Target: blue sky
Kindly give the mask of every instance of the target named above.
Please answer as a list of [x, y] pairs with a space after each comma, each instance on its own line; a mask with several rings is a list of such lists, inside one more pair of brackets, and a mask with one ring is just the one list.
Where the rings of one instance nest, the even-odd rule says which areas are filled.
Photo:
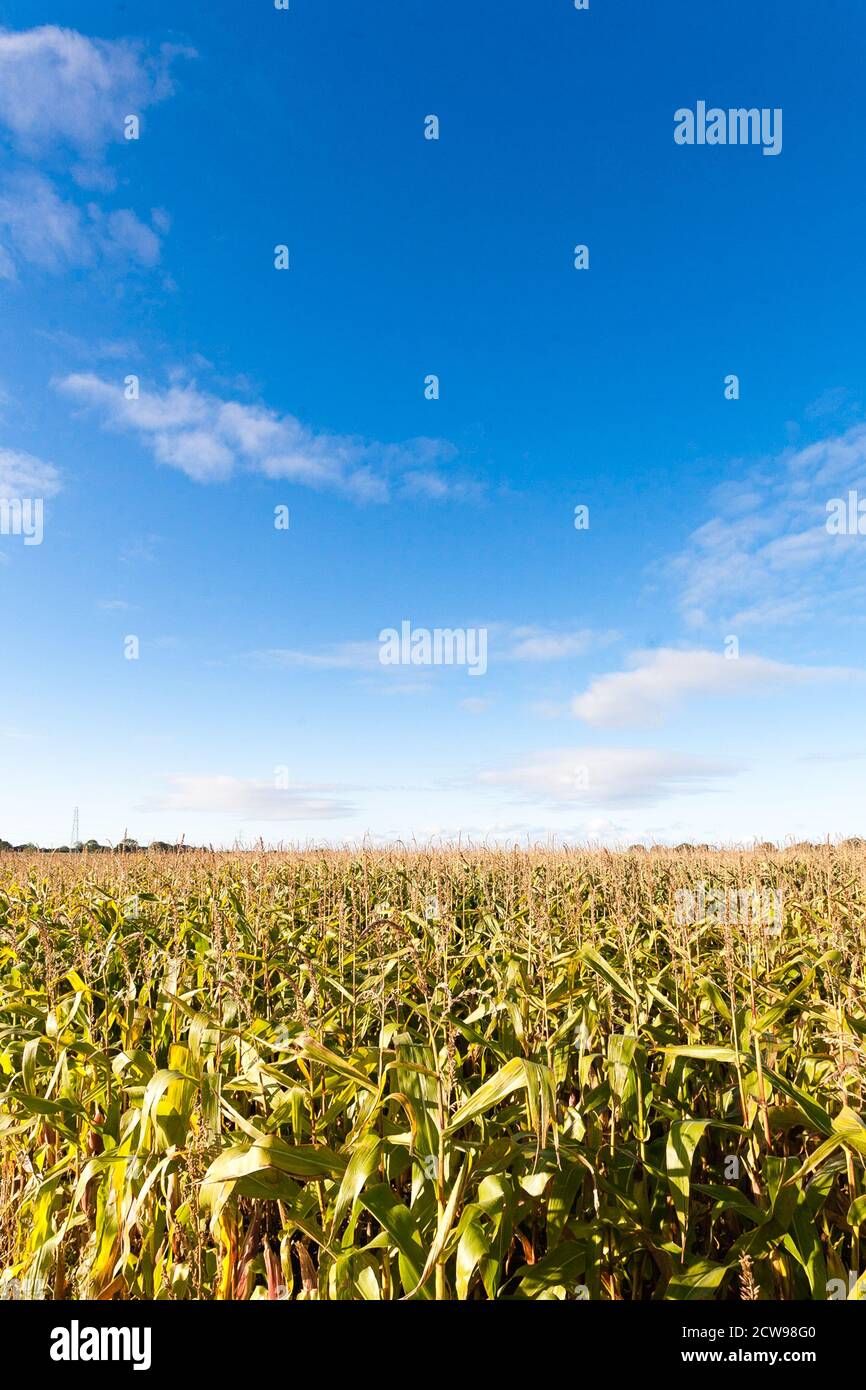
[[[0, 838], [66, 843], [77, 804], [84, 836], [232, 843], [449, 838], [706, 841], [861, 833], [866, 536], [827, 533], [827, 501], [866, 489], [862, 244], [866, 128], [861, 67], [866, 15], [856, 3], [635, 3], [381, 3], [371, 8], [320, 0], [132, 6], [0, 2], [0, 497], [43, 500], [43, 543], [0, 533], [4, 666], [0, 692]], [[381, 665], [378, 634], [401, 624], [486, 631], [488, 668]], [[675, 111], [707, 105], [783, 111], [783, 149], [675, 144]], [[290, 269], [274, 269], [274, 247], [289, 246]], [[574, 269], [575, 245], [589, 246], [589, 270]], [[140, 139], [123, 139], [127, 115], [140, 117]], [[575, 505], [589, 506], [589, 529], [574, 529]], [[423, 138], [427, 115], [439, 116], [439, 140]], [[439, 400], [424, 399], [428, 374], [439, 376]], [[274, 528], [276, 506], [289, 507], [289, 529]], [[138, 401], [123, 397], [128, 376], [140, 381]], [[739, 399], [725, 399], [728, 375], [739, 377]]]

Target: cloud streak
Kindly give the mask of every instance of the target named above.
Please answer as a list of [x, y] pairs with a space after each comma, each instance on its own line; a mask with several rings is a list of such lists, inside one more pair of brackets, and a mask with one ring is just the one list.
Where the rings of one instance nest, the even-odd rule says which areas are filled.
[[236, 815], [246, 820], [283, 821], [341, 819], [355, 814], [355, 807], [348, 803], [320, 794], [328, 788], [300, 785], [279, 788], [274, 783], [223, 775], [209, 776], [176, 775], [165, 778], [165, 792], [147, 799], [136, 809], [149, 812], [192, 812]]
[[161, 391], [143, 390], [137, 400], [127, 399], [123, 386], [92, 373], [74, 373], [56, 382], [58, 389], [82, 406], [94, 409], [108, 429], [135, 432], [158, 463], [179, 469], [196, 483], [224, 482], [241, 470], [310, 487], [336, 489], [360, 501], [384, 502], [417, 466], [450, 461], [457, 451], [445, 441], [420, 437], [395, 445], [313, 430], [294, 417], [262, 406], [224, 398], [190, 383], [176, 383]]
[[505, 658], [512, 661], [537, 662], [558, 661], [583, 655], [593, 648], [612, 640], [614, 634], [599, 634], [588, 628], [564, 631], [534, 626], [514, 627], [508, 634]]
[[[606, 645], [616, 636], [611, 633], [597, 633], [590, 629], [546, 629], [540, 626], [517, 626], [502, 622], [472, 624], [488, 633], [491, 659], [502, 662], [545, 663], [561, 661], [584, 654], [593, 648]], [[379, 644], [376, 639], [334, 643], [315, 651], [287, 648], [268, 648], [247, 653], [245, 659], [262, 667], [274, 669], [341, 670], [368, 672], [380, 670], [391, 679], [398, 673], [415, 678], [429, 676], [430, 666], [408, 667], [383, 666], [379, 659]], [[487, 701], [468, 700], [461, 703], [467, 709], [484, 705]]]
[[597, 727], [641, 727], [659, 724], [690, 696], [744, 696], [825, 681], [863, 679], [863, 673], [847, 669], [797, 666], [751, 656], [729, 659], [720, 652], [661, 648], [650, 652], [637, 652], [633, 658], [635, 669], [605, 674], [592, 681], [585, 692], [572, 700], [572, 713], [584, 722]]
[[676, 795], [704, 792], [717, 786], [719, 778], [732, 776], [740, 769], [735, 763], [662, 750], [584, 747], [550, 749], [539, 753], [528, 762], [500, 770], [488, 770], [480, 773], [480, 781], [487, 786], [511, 788], [532, 801], [557, 804], [606, 807], [645, 806]]

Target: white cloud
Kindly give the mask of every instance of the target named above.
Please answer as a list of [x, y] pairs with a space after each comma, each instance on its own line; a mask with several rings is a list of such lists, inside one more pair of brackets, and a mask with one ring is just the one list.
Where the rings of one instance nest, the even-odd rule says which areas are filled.
[[164, 45], [155, 58], [146, 54], [141, 45], [124, 39], [98, 40], [51, 24], [24, 31], [0, 30], [0, 123], [8, 129], [17, 145], [31, 158], [48, 156], [58, 144], [70, 147], [91, 164], [100, 158], [107, 144], [123, 140], [123, 120], [129, 114], [141, 115], [145, 109], [169, 97], [174, 89], [169, 68], [177, 56], [193, 56], [193, 50]]
[[801, 667], [747, 655], [729, 660], [720, 652], [661, 648], [654, 651], [635, 653], [633, 670], [606, 674], [593, 680], [586, 691], [572, 701], [572, 713], [588, 724], [604, 727], [645, 726], [659, 723], [690, 695], [744, 695], [825, 680], [858, 678], [861, 674], [840, 668]]
[[154, 230], [146, 225], [128, 208], [114, 210], [107, 217], [102, 234], [102, 247], [106, 254], [127, 258], [143, 266], [154, 266], [159, 259], [161, 246], [160, 239]]
[[659, 750], [582, 747], [548, 750], [537, 754], [531, 762], [502, 770], [489, 770], [481, 773], [480, 781], [491, 786], [509, 786], [534, 801], [607, 807], [645, 805], [678, 794], [702, 792], [715, 787], [718, 778], [730, 776], [740, 769], [730, 762]]
[[107, 216], [92, 202], [83, 210], [74, 203], [60, 196], [54, 184], [42, 175], [31, 170], [12, 174], [0, 191], [0, 279], [15, 280], [24, 265], [31, 265], [48, 272], [59, 273], [72, 268], [90, 267], [99, 262], [120, 261], [150, 267], [159, 260], [160, 238], [129, 209], [116, 210]]
[[92, 259], [92, 250], [83, 230], [83, 216], [78, 207], [62, 199], [48, 180], [34, 173], [22, 173], [14, 176], [0, 192], [0, 275], [8, 279], [16, 279], [18, 263], [23, 260], [44, 269], [53, 270], [86, 264]]
[[736, 483], [729, 483], [715, 490], [716, 513], [692, 534], [683, 552], [672, 562], [671, 571], [681, 584], [680, 606], [692, 626], [723, 625], [729, 630], [819, 618], [831, 621], [861, 610], [866, 596], [866, 541], [861, 535], [841, 536], [827, 534], [827, 502], [853, 491], [866, 498], [866, 425], [862, 424], [799, 449], [787, 449]]
[[298, 785], [283, 789], [270, 782], [224, 776], [178, 776], [166, 777], [166, 790], [163, 794], [148, 798], [137, 810], [163, 812], [178, 811], [220, 813], [230, 813], [249, 820], [278, 821], [317, 819], [337, 819], [353, 815], [356, 809], [350, 804], [319, 794], [329, 788]]
[[249, 653], [247, 659], [271, 669], [282, 669], [301, 668], [313, 670], [371, 670], [380, 668], [378, 642], [346, 642], [334, 644], [319, 652], [305, 652], [300, 650], [277, 648], [260, 650]]
[[[462, 500], [477, 500], [482, 497], [485, 489], [483, 483], [472, 479], [453, 479], [431, 468], [426, 468], [407, 472], [403, 479], [403, 490], [407, 496], [415, 496], [435, 501], [447, 498], [458, 498]], [[427, 441], [433, 445], [437, 441]]]
[[[130, 208], [107, 210], [92, 200], [83, 205], [61, 192], [55, 175], [70, 172], [75, 183], [90, 190], [111, 191], [117, 180], [104, 158], [109, 144], [124, 144], [124, 118], [141, 113], [172, 94], [171, 63], [179, 56], [194, 56], [191, 50], [165, 44], [154, 57], [133, 41], [92, 39], [73, 30], [47, 25], [18, 33], [0, 29], [0, 131], [6, 130], [12, 147], [19, 157], [0, 188], [0, 279], [16, 280], [25, 266], [54, 272], [112, 261], [147, 267], [155, 265], [160, 256], [160, 239], [169, 222], [162, 208], [150, 211], [150, 226]], [[80, 160], [70, 165], [70, 151]]]
[[396, 445], [363, 440], [353, 436], [319, 433], [301, 423], [295, 416], [221, 397], [192, 383], [171, 385], [164, 391], [143, 390], [138, 400], [127, 400], [122, 386], [91, 373], [75, 373], [57, 382], [58, 388], [83, 405], [98, 409], [107, 428], [136, 432], [158, 461], [177, 468], [197, 482], [222, 481], [240, 468], [310, 486], [334, 488], [363, 501], [386, 501], [397, 482], [418, 456], [448, 459], [455, 453], [450, 443], [422, 438]]
[[7, 498], [45, 498], [53, 496], [61, 489], [60, 473], [53, 465], [25, 452], [0, 447], [0, 496]]
[[599, 643], [601, 637], [588, 628], [562, 632], [536, 627], [516, 627], [510, 634], [510, 647], [507, 653], [508, 660], [533, 662], [556, 661], [583, 654]]

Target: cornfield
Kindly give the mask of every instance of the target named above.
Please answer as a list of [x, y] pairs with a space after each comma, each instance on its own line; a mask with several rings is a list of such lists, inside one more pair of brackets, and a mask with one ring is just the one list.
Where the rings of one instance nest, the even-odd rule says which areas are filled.
[[[866, 851], [825, 845], [747, 851], [429, 851], [0, 857], [0, 1278], [32, 1299], [556, 1300], [813, 1299], [866, 1296], [859, 1230], [866, 1219], [864, 1088], [866, 1077]], [[713, 893], [742, 904], [776, 894], [782, 914], [706, 912]], [[677, 911], [682, 901], [700, 902], [701, 914]]]

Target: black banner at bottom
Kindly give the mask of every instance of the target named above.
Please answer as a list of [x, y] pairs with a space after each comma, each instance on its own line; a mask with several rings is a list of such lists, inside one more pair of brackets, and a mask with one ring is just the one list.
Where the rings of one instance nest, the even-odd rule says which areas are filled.
[[[280, 1302], [210, 1303], [40, 1302], [0, 1301], [0, 1346], [42, 1376], [87, 1374], [90, 1380], [104, 1367], [112, 1374], [164, 1375], [177, 1372], [266, 1375], [289, 1370], [305, 1347], [350, 1352], [352, 1347], [370, 1346], [365, 1337], [399, 1336], [480, 1338], [476, 1348], [486, 1371], [499, 1356], [512, 1378], [524, 1356], [537, 1367], [549, 1338], [567, 1357], [604, 1357], [615, 1371], [667, 1376], [671, 1371], [699, 1377], [714, 1366], [731, 1371], [752, 1368], [781, 1373], [803, 1366], [826, 1373], [849, 1366], [862, 1344], [864, 1319], [858, 1302], [549, 1302], [540, 1308], [510, 1301], [505, 1315], [486, 1305], [385, 1305], [368, 1302], [288, 1305]], [[449, 1365], [448, 1343], [437, 1343], [445, 1355], [443, 1366]], [[351, 1342], [326, 1340], [350, 1336]]]

